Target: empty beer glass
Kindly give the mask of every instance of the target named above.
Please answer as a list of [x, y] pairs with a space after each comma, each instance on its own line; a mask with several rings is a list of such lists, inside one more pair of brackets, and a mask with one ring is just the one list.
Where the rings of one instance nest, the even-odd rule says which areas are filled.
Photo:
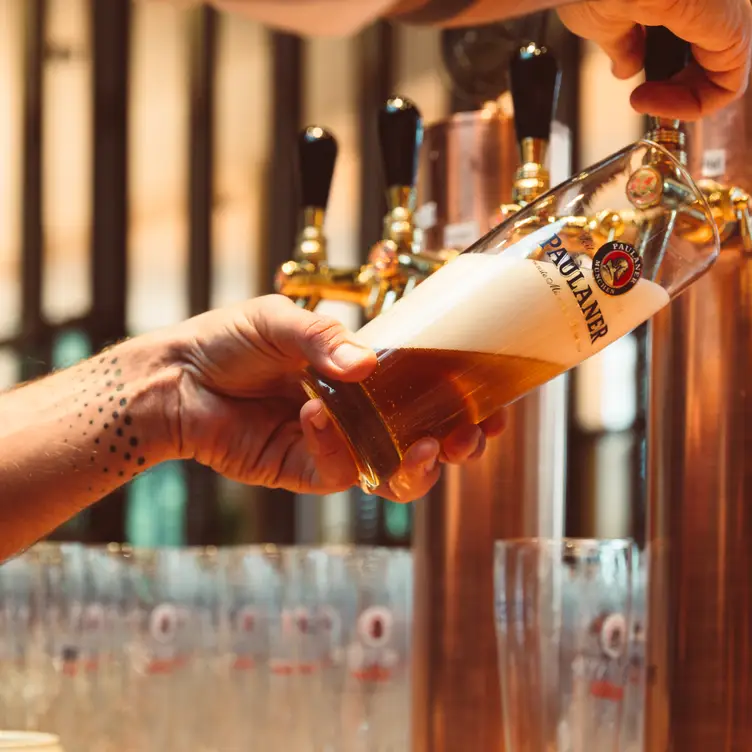
[[323, 721], [320, 749], [335, 752], [404, 752], [410, 748], [409, 737], [410, 694], [409, 671], [412, 588], [412, 558], [409, 551], [378, 548], [361, 547], [329, 551], [327, 586], [319, 613], [327, 648]]
[[627, 540], [560, 540], [527, 539], [497, 542], [495, 556], [495, 587], [499, 669], [506, 752], [619, 752], [622, 738], [626, 695], [629, 680], [630, 642], [634, 626], [633, 590], [635, 546]]
[[269, 680], [267, 665], [272, 615], [277, 620], [279, 615], [271, 609], [279, 601], [273, 599], [272, 585], [278, 585], [276, 570], [272, 567], [274, 558], [267, 555], [275, 549], [262, 546], [240, 546], [221, 550], [225, 631], [226, 666], [220, 694], [224, 714], [221, 723], [214, 728], [218, 748], [222, 750], [271, 748], [269, 716], [270, 710], [263, 698], [267, 698]]
[[320, 398], [347, 439], [365, 489], [374, 490], [395, 475], [405, 451], [417, 440], [430, 435], [440, 439], [459, 426], [479, 423], [502, 407], [593, 355], [652, 316], [711, 266], [718, 252], [718, 234], [708, 204], [684, 168], [664, 148], [642, 140], [585, 171], [520, 210], [442, 268], [380, 316], [366, 324], [357, 334], [359, 340], [376, 351], [379, 363], [375, 373], [360, 384], [342, 384], [310, 368], [302, 381], [309, 396]]
[[632, 609], [632, 623], [631, 638], [628, 645], [628, 667], [620, 752], [641, 752], [644, 748], [645, 714], [647, 683], [647, 671], [648, 657], [647, 653], [648, 623], [648, 574], [650, 563], [650, 549], [635, 552], [633, 564]]

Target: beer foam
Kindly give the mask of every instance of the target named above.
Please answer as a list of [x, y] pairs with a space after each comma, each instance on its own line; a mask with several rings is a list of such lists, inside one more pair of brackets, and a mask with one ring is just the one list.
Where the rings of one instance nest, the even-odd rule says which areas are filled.
[[593, 339], [593, 333], [598, 331], [597, 316], [587, 319], [567, 281], [550, 261], [504, 258], [504, 253], [496, 255], [469, 253], [460, 255], [422, 283], [383, 314], [365, 325], [357, 334], [358, 340], [374, 349], [419, 348], [455, 350], [510, 355], [559, 364], [565, 369], [571, 368], [629, 332], [667, 305], [670, 299], [668, 293], [656, 283], [642, 279], [624, 295], [610, 296], [599, 289], [589, 268], [581, 268], [582, 277], [577, 284], [577, 289], [590, 288], [589, 306], [596, 300], [608, 331]]

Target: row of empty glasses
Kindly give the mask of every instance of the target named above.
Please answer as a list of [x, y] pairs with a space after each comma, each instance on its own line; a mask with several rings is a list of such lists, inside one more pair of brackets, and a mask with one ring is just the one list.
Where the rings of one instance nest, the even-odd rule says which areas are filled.
[[59, 735], [66, 752], [131, 750], [135, 752], [277, 750], [296, 752], [403, 752], [409, 748], [409, 668], [413, 562], [408, 551], [370, 548], [316, 549], [297, 547], [133, 550], [122, 546], [94, 547], [42, 544], [0, 567], [0, 728], [47, 730]]
[[[0, 567], [0, 728], [42, 730], [59, 734], [65, 752], [134, 751], [228, 752], [279, 750], [294, 752], [407, 752], [410, 748], [410, 651], [413, 591], [412, 557], [408, 551], [371, 548], [259, 547], [138, 550], [116, 545], [104, 547], [42, 544]], [[495, 563], [498, 657], [507, 752], [640, 752], [645, 672], [645, 557], [630, 541], [528, 540], [497, 542]]]

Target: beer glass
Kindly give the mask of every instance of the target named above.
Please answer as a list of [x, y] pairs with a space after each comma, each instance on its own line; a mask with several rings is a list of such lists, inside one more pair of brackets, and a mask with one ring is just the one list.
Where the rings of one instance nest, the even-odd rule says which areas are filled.
[[263, 704], [268, 726], [263, 749], [293, 749], [297, 752], [315, 752], [319, 747], [319, 722], [324, 704], [322, 671], [325, 645], [317, 616], [317, 609], [324, 591], [326, 574], [326, 556], [323, 551], [305, 547], [269, 548], [266, 555], [271, 571], [269, 592], [268, 629], [268, 680], [265, 697], [259, 699]]
[[495, 597], [499, 669], [506, 752], [620, 752], [633, 628], [633, 590], [635, 546], [628, 540], [521, 539], [497, 542], [495, 554]]
[[264, 546], [228, 547], [220, 551], [222, 566], [221, 576], [224, 607], [226, 665], [222, 698], [224, 718], [215, 732], [220, 738], [219, 749], [263, 749], [269, 747], [267, 709], [262, 699], [267, 696], [269, 679], [266, 668], [268, 659], [271, 598], [275, 573]]
[[64, 752], [59, 739], [54, 735], [36, 732], [12, 731], [0, 731], [0, 752]]
[[412, 557], [409, 551], [394, 549], [358, 547], [337, 551], [329, 550], [327, 586], [319, 611], [327, 646], [327, 660], [324, 689], [326, 702], [322, 716], [324, 726], [319, 733], [321, 748], [335, 752], [401, 752], [410, 748], [409, 737], [410, 693], [409, 672], [412, 593]]
[[195, 711], [193, 693], [196, 655], [199, 650], [201, 632], [195, 597], [200, 576], [198, 557], [192, 549], [123, 550], [127, 591], [125, 617], [127, 625], [125, 651], [128, 664], [128, 681], [125, 698], [127, 733], [126, 747], [145, 752], [173, 749], [191, 749], [195, 742], [197, 715]]
[[651, 317], [708, 269], [718, 254], [719, 237], [709, 206], [685, 168], [665, 149], [644, 139], [618, 152], [528, 204], [437, 271], [379, 317], [367, 323], [356, 335], [360, 342], [374, 349], [379, 357], [376, 372], [359, 384], [343, 384], [309, 368], [303, 376], [303, 386], [310, 398], [320, 398], [348, 442], [365, 490], [373, 490], [392, 479], [406, 450], [421, 437], [442, 438], [461, 425], [478, 424], [505, 405], [585, 360]]
[[647, 662], [648, 592], [649, 549], [634, 552], [632, 598], [632, 632], [628, 647], [628, 669], [620, 752], [641, 752], [644, 748], [645, 712], [647, 684]]

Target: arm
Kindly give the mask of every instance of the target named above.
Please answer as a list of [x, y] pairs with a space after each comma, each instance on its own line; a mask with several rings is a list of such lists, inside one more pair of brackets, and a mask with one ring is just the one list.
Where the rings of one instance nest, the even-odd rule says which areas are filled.
[[[329, 378], [352, 382], [364, 379], [377, 367], [374, 351], [361, 345], [337, 322], [300, 308], [286, 298], [271, 295], [199, 316], [159, 332], [131, 339], [73, 367], [0, 395], [0, 562], [39, 539], [73, 515], [148, 468], [170, 459], [193, 459], [236, 481], [308, 494], [326, 494], [348, 489], [357, 479], [357, 470], [345, 440], [317, 400], [307, 401], [300, 385], [301, 370], [309, 363]], [[481, 456], [487, 438], [503, 430], [503, 411], [479, 425], [462, 426], [442, 444], [427, 436], [405, 451], [394, 487], [383, 487], [378, 495], [406, 502], [424, 496], [439, 477], [439, 456], [455, 465]]]
[[0, 561], [38, 539], [78, 512], [147, 468], [177, 455], [173, 424], [167, 416], [176, 413], [177, 371], [169, 365], [171, 344], [157, 335], [126, 341], [78, 365], [16, 388], [0, 396]]
[[501, 21], [556, 7], [565, 25], [576, 34], [597, 43], [611, 59], [613, 74], [620, 79], [628, 79], [642, 71], [644, 54], [644, 26], [665, 26], [676, 35], [691, 43], [696, 63], [670, 82], [652, 82], [638, 86], [631, 97], [634, 108], [641, 113], [662, 117], [696, 120], [729, 104], [746, 91], [752, 55], [752, 6], [748, 0], [209, 0], [219, 8], [247, 14], [257, 20], [284, 30], [308, 36], [353, 34], [382, 16], [404, 23], [442, 27], [479, 25]]
[[354, 34], [380, 17], [413, 24], [447, 27], [489, 23], [556, 7], [574, 0], [208, 0], [210, 4], [221, 10], [246, 15], [258, 21], [283, 30], [308, 36], [340, 36]]

